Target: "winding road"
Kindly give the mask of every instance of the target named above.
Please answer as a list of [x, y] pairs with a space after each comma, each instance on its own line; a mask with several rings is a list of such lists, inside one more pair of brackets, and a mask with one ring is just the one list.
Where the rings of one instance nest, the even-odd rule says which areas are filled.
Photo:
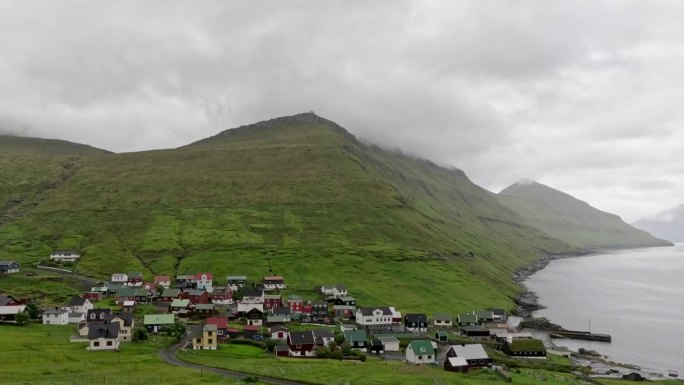
[[258, 376], [253, 374], [230, 370], [211, 367], [187, 362], [181, 360], [176, 357], [176, 353], [180, 347], [186, 344], [186, 341], [182, 341], [166, 349], [160, 350], [159, 355], [166, 363], [177, 366], [198, 370], [210, 372], [226, 377], [242, 380], [248, 377], [257, 377], [260, 382], [262, 383], [278, 385], [309, 385], [299, 382], [279, 379], [275, 378]]

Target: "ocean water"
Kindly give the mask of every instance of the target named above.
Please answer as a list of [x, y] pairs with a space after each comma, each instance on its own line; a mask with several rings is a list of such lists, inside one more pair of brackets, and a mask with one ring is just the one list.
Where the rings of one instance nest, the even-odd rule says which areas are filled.
[[567, 329], [611, 334], [613, 343], [606, 343], [563, 339], [554, 341], [560, 346], [566, 346], [575, 351], [581, 347], [594, 350], [614, 361], [639, 365], [642, 369], [663, 373], [673, 368], [684, 375], [684, 243], [673, 247], [651, 248], [605, 252], [588, 256], [567, 258], [553, 261], [545, 268], [529, 277], [525, 284], [531, 290], [537, 293], [540, 303], [548, 308], [534, 312], [536, 317], [545, 317]]

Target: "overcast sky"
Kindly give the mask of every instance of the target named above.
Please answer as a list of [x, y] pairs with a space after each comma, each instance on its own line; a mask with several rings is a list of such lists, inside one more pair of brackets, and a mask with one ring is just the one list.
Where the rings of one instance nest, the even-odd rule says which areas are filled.
[[72, 140], [119, 152], [180, 146], [234, 126], [311, 110], [338, 123], [361, 138], [463, 169], [474, 182], [495, 192], [522, 178], [537, 180], [633, 221], [684, 202], [684, 1], [560, 1], [488, 0], [430, 2], [372, 1], [119, 1], [0, 1], [0, 130], [26, 135]]

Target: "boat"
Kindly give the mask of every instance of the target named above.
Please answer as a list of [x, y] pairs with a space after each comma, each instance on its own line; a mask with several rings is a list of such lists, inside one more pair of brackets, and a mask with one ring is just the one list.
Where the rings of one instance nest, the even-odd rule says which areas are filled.
[[675, 378], [679, 377], [679, 372], [676, 370], [669, 370], [668, 372], [668, 376]]

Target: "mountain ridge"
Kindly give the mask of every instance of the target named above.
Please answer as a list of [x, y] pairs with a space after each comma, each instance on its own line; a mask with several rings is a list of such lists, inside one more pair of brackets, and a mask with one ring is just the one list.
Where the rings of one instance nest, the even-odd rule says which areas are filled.
[[635, 222], [632, 225], [657, 236], [675, 242], [684, 242], [684, 204], [680, 204], [672, 209], [660, 213], [653, 217], [645, 218]]

